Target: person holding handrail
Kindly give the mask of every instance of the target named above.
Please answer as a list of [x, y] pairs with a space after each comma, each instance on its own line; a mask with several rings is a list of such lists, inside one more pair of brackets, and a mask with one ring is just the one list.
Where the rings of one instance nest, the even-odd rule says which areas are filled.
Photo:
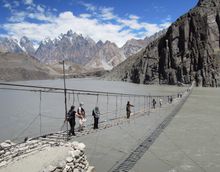
[[126, 107], [127, 117], [128, 120], [130, 117], [131, 111], [131, 107], [135, 107], [134, 106], [133, 104], [132, 106], [128, 100]]
[[156, 107], [156, 100], [154, 98], [152, 101], [153, 107], [154, 110]]
[[78, 115], [79, 119], [79, 131], [83, 131], [83, 129], [84, 125], [83, 125], [86, 120], [85, 117], [85, 111], [82, 106], [85, 104], [82, 102], [80, 102], [80, 104], [77, 110], [77, 112], [79, 116]]
[[97, 106], [93, 109], [92, 114], [94, 118], [94, 125], [93, 129], [98, 129], [98, 123], [100, 115], [100, 112], [98, 107]]
[[71, 133], [74, 137], [75, 135], [75, 131], [74, 130], [76, 121], [75, 123], [75, 116], [79, 116], [78, 115], [74, 109], [75, 109], [75, 106], [72, 105], [70, 109], [67, 114], [67, 121], [68, 121], [70, 125], [70, 129], [68, 134], [70, 137]]

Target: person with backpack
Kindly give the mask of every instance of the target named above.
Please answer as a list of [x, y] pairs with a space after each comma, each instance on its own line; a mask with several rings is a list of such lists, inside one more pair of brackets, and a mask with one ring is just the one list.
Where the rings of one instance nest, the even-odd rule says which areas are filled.
[[75, 129], [75, 125], [76, 121], [75, 123], [75, 117], [77, 114], [75, 110], [74, 111], [75, 107], [76, 106], [71, 106], [71, 107], [67, 114], [67, 121], [68, 121], [70, 125], [70, 129], [68, 134], [70, 137], [71, 133], [74, 137], [75, 136], [75, 132], [74, 127]]
[[135, 107], [133, 105], [132, 106], [128, 100], [126, 107], [127, 117], [128, 120], [130, 117], [131, 111], [131, 107]]
[[77, 112], [79, 116], [79, 131], [83, 131], [84, 123], [86, 120], [85, 115], [85, 111], [82, 106], [84, 105], [83, 102], [81, 102], [77, 110]]
[[98, 129], [98, 123], [100, 115], [100, 112], [98, 107], [97, 106], [93, 109], [92, 114], [94, 118], [94, 125], [93, 129]]

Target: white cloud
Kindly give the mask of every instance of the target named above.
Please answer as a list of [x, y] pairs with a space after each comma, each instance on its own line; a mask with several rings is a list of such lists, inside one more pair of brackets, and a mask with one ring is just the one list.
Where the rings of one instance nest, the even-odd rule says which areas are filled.
[[161, 30], [162, 29], [160, 25], [147, 23], [143, 23], [143, 28], [144, 26], [145, 30], [149, 31], [147, 33], [148, 36], [152, 35], [157, 32]]
[[27, 14], [26, 12], [21, 12], [23, 11], [19, 12], [14, 11], [13, 15], [8, 19], [10, 22], [19, 22], [24, 21], [25, 18]]
[[107, 24], [99, 23], [99, 21], [95, 19], [91, 19], [74, 16], [72, 12], [69, 11], [67, 12], [62, 13], [50, 23], [40, 24], [35, 24], [26, 22], [14, 23], [6, 24], [3, 26], [5, 30], [8, 30], [10, 36], [16, 35], [18, 39], [24, 35], [28, 36], [31, 39], [35, 40], [40, 41], [48, 36], [53, 39], [57, 37], [60, 33], [66, 33], [69, 29], [73, 29], [73, 31], [79, 34], [87, 35], [94, 39], [96, 41], [100, 40], [104, 41], [109, 40], [113, 42], [115, 42], [120, 46], [122, 46], [127, 40], [132, 38], [136, 36], [129, 31], [121, 31], [123, 27], [124, 26], [113, 24]]
[[33, 0], [24, 0], [24, 4], [29, 5], [33, 4]]
[[37, 10], [42, 13], [46, 12], [45, 11], [45, 7], [44, 9], [41, 5], [37, 5]]
[[140, 17], [135, 15], [129, 15], [129, 19], [133, 20], [137, 20], [141, 18]]
[[160, 23], [160, 27], [164, 29], [167, 28], [171, 25], [171, 22], [166, 22], [161, 24]]
[[106, 8], [108, 7], [102, 7], [100, 8], [101, 14], [100, 15], [103, 20], [110, 20], [119, 18], [115, 15], [113, 13], [114, 8], [110, 8], [112, 7], [108, 8], [110, 7]]
[[[34, 4], [32, 0], [25, 0], [25, 4], [29, 4], [27, 11], [16, 11], [10, 18], [8, 23], [3, 24], [0, 28], [2, 28], [8, 32], [8, 35], [15, 37], [18, 39], [25, 35], [31, 39], [38, 42], [48, 37], [53, 39], [57, 37], [62, 33], [66, 33], [67, 31], [71, 29], [75, 32], [84, 36], [88, 36], [97, 41], [102, 40], [103, 42], [107, 40], [114, 42], [119, 46], [121, 46], [128, 40], [134, 38], [138, 39], [146, 37], [151, 35], [169, 26], [170, 24], [170, 16], [167, 17], [161, 24], [157, 24], [144, 22], [140, 22], [140, 17], [136, 15], [128, 15], [124, 18], [120, 17], [114, 13], [114, 8], [104, 7], [97, 7], [91, 4], [81, 2], [79, 3], [87, 9], [88, 13], [82, 13], [76, 16], [72, 11], [67, 11], [57, 14], [59, 15], [52, 14], [53, 8], [52, 10], [42, 5], [38, 4]], [[32, 23], [27, 21], [28, 18], [37, 20], [37, 23]], [[10, 4], [8, 5], [5, 4], [8, 9]]]
[[54, 17], [51, 15], [46, 15], [42, 13], [27, 13], [27, 17], [31, 19], [37, 19], [35, 20], [50, 22], [54, 20]]
[[124, 25], [125, 26], [135, 30], [140, 30], [138, 29], [144, 28], [144, 25], [143, 27], [141, 23], [137, 23], [139, 22], [137, 20], [123, 19], [119, 19], [116, 21]]
[[13, 12], [13, 8], [14, 4], [13, 2], [9, 2], [8, 0], [3, 0], [3, 7], [7, 9], [11, 12]]
[[91, 18], [93, 16], [90, 14], [85, 13], [78, 15], [82, 18]]
[[87, 7], [85, 8], [89, 11], [96, 11], [97, 10], [96, 6], [93, 5], [89, 3], [86, 3], [82, 1], [80, 1], [79, 4], [84, 5], [82, 6]]
[[10, 11], [12, 8], [12, 7], [10, 3], [6, 2], [5, 2], [3, 6], [4, 7], [9, 9]]

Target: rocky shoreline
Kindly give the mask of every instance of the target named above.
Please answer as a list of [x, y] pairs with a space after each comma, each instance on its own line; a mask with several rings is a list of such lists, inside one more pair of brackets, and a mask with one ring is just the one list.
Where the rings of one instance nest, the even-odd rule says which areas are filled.
[[62, 160], [57, 160], [57, 162], [52, 161], [50, 165], [46, 167], [42, 167], [41, 172], [95, 172], [95, 168], [91, 166], [90, 166], [85, 153], [85, 148], [86, 148], [85, 144], [74, 141], [72, 142], [59, 142], [47, 140], [48, 141], [36, 140], [28, 140], [24, 143], [16, 144], [10, 141], [11, 140], [6, 140], [6, 141], [0, 144], [0, 171], [8, 166], [9, 166], [14, 163], [30, 156], [35, 156], [35, 154], [41, 151], [46, 151], [51, 148], [57, 147], [63, 149], [68, 150], [67, 153]]

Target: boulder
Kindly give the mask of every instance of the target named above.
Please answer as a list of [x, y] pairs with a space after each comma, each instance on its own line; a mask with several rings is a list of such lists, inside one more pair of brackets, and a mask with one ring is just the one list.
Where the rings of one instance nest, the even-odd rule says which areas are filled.
[[84, 151], [86, 147], [84, 143], [79, 143], [77, 147], [79, 150]]
[[66, 159], [66, 163], [67, 162], [69, 163], [73, 161], [73, 157], [67, 157]]
[[4, 148], [8, 148], [12, 145], [11, 144], [4, 142], [0, 144], [1, 148], [6, 149]]

